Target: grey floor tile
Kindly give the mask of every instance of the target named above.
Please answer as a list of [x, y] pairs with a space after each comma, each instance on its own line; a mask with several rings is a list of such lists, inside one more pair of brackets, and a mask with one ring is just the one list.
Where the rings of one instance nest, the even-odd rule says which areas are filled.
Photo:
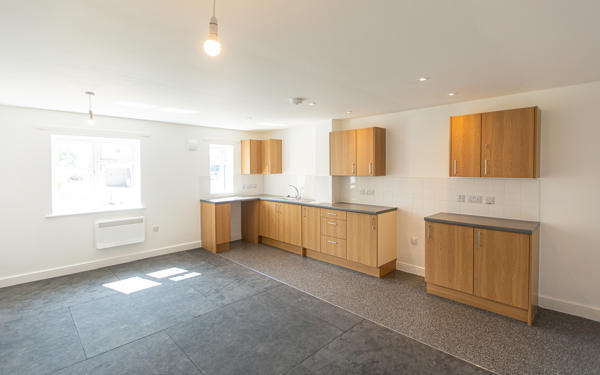
[[187, 357], [165, 333], [158, 333], [89, 359], [66, 368], [56, 373], [56, 375], [129, 375], [133, 374], [148, 375], [175, 375], [202, 374]]
[[194, 289], [183, 285], [167, 283], [153, 288], [126, 295], [122, 294], [73, 306], [71, 310], [88, 358], [96, 355], [194, 317], [212, 310], [218, 307], [219, 303], [208, 298]]
[[547, 374], [564, 373], [600, 374], [600, 323], [581, 318], [543, 309], [539, 311], [532, 328], [522, 322], [427, 294], [423, 278], [397, 271], [378, 279], [263, 245], [248, 245], [242, 248], [220, 253], [223, 257], [273, 277], [285, 283], [396, 331], [470, 362], [479, 364], [491, 370], [502, 374], [525, 373]]
[[211, 374], [280, 374], [295, 366], [303, 359], [329, 342], [341, 333], [339, 329], [276, 299], [268, 294], [261, 294], [243, 300], [171, 328], [166, 331], [202, 371]]
[[283, 285], [276, 288], [269, 290], [269, 294], [273, 295], [280, 300], [329, 323], [344, 331], [348, 330], [360, 322], [363, 319], [354, 314], [328, 303], [318, 299], [308, 294], [288, 286]]
[[201, 272], [232, 263], [223, 258], [203, 250], [196, 251], [187, 251], [170, 254], [162, 256], [149, 258], [123, 264], [108, 267], [119, 279], [123, 279], [135, 276], [145, 276], [146, 274], [174, 267], [180, 268], [192, 272]]
[[43, 311], [49, 311], [89, 301], [111, 295], [116, 293], [102, 286], [102, 284], [117, 280], [112, 272], [106, 269], [100, 269], [86, 272], [13, 286], [0, 289], [0, 323], [33, 315]]
[[456, 358], [370, 322], [364, 321], [348, 331], [302, 363], [305, 368], [316, 374], [458, 374], [483, 374], [488, 372]]
[[19, 374], [33, 375], [38, 374], [45, 374], [57, 369], [70, 365], [85, 358], [77, 333], [70, 314], [67, 307], [49, 312], [43, 312], [29, 317], [0, 324], [0, 374], [14, 375]]

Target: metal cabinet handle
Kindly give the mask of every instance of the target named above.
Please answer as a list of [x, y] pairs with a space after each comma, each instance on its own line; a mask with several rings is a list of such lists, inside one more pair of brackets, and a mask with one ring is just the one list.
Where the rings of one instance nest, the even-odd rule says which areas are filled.
[[326, 214], [333, 216], [338, 216], [336, 215], [338, 214], [329, 212]]
[[337, 242], [329, 240], [327, 241], [328, 243], [337, 244]]
[[488, 176], [487, 175], [487, 169], [488, 161], [486, 158], [484, 161], [484, 175]]
[[327, 222], [327, 224], [337, 226], [337, 223], [333, 222]]
[[352, 175], [354, 175], [355, 171], [355, 165], [353, 161], [352, 166]]
[[481, 248], [481, 233], [479, 230], [478, 235], [478, 247]]
[[372, 230], [375, 230], [375, 217], [371, 217], [371, 226]]
[[428, 224], [427, 227], [427, 238], [429, 241], [430, 237], [430, 224]]
[[369, 162], [369, 175], [372, 175], [372, 162]]
[[457, 171], [457, 162], [458, 161], [454, 160], [454, 175], [456, 175]]

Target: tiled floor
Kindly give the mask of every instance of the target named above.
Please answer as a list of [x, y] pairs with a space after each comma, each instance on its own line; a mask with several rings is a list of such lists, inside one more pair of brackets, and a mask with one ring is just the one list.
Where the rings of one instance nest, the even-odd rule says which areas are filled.
[[[480, 368], [376, 324], [224, 258], [201, 250], [193, 250], [64, 277], [0, 289], [0, 374], [240, 374], [394, 374], [487, 373]], [[154, 280], [161, 285], [129, 294], [122, 294], [101, 285], [135, 276]], [[241, 251], [276, 260], [283, 256], [288, 261], [304, 263], [302, 257], [288, 258], [289, 254], [263, 247], [247, 247], [240, 242], [229, 255], [238, 257]], [[201, 274], [184, 280], [155, 279], [145, 274], [177, 266]], [[319, 272], [339, 273], [338, 268], [313, 262]], [[351, 277], [356, 274], [343, 270]]]
[[[540, 309], [533, 326], [495, 314], [426, 294], [423, 278], [397, 271], [381, 279], [374, 278], [267, 246], [236, 242], [230, 251], [221, 253], [221, 256], [260, 272], [390, 329], [465, 360], [502, 374], [600, 374], [600, 323], [549, 310]], [[339, 361], [356, 360], [356, 367], [361, 362], [354, 354], [342, 353], [339, 347], [335, 359], [331, 360], [332, 369]], [[298, 372], [319, 367], [312, 362], [328, 354], [327, 348], [305, 362]], [[347, 340], [353, 341], [346, 335]]]

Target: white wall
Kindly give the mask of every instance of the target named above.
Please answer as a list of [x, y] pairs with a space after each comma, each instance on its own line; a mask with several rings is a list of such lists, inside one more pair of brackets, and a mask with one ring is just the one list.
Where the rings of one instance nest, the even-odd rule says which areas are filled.
[[274, 175], [264, 175], [264, 190], [265, 194], [284, 195], [290, 194], [294, 191], [288, 186], [292, 184], [298, 187], [303, 197], [319, 201], [332, 202], [332, 179], [329, 175], [329, 133], [332, 127], [331, 120], [327, 122], [262, 133], [260, 138], [265, 139], [271, 138], [282, 139], [282, 153], [283, 173]]
[[[541, 221], [540, 302], [542, 306], [594, 319], [600, 321], [600, 237], [600, 223], [596, 216], [600, 206], [600, 149], [597, 144], [600, 137], [599, 111], [600, 95], [600, 82], [575, 86], [532, 92], [436, 107], [348, 120], [334, 121], [334, 130], [372, 126], [387, 127], [387, 176], [370, 178], [334, 178], [334, 200], [387, 205], [399, 207], [398, 268], [422, 275], [424, 264], [424, 233], [423, 216], [443, 211]], [[455, 115], [524, 107], [538, 105], [542, 112], [542, 140], [541, 157], [542, 179], [486, 179], [448, 178], [449, 152], [449, 117]], [[457, 193], [496, 197], [496, 205], [456, 203]], [[413, 236], [418, 240], [416, 245], [410, 244]]]
[[[199, 199], [209, 195], [208, 159], [208, 145], [211, 141], [235, 144], [236, 171], [241, 170], [240, 139], [252, 136], [243, 132], [104, 117], [98, 116], [96, 126], [90, 130], [84, 115], [60, 112], [0, 106], [0, 179], [0, 192], [2, 212], [0, 216], [0, 286], [77, 271], [177, 250], [200, 247], [200, 230]], [[50, 138], [53, 131], [38, 129], [60, 128], [62, 133], [122, 137], [140, 137], [141, 143], [142, 193], [143, 210], [47, 218], [51, 211]], [[92, 224], [99, 219], [125, 217], [130, 215], [144, 215], [147, 221], [147, 241], [141, 244], [102, 250], [95, 250]], [[262, 176], [247, 176], [235, 175], [235, 193], [262, 194]], [[186, 145], [187, 139], [197, 139], [200, 144], [198, 151], [188, 151]], [[232, 237], [238, 235], [241, 231], [238, 220], [232, 229]], [[257, 188], [243, 190], [244, 185], [257, 184]], [[161, 230], [156, 234], [150, 229], [157, 224]]]

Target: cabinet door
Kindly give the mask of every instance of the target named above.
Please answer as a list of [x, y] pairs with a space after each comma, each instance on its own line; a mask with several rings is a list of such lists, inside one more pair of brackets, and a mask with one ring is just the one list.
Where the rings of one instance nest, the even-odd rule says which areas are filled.
[[425, 222], [426, 237], [425, 250], [425, 276], [426, 282], [449, 288], [473, 295], [473, 228], [453, 225]]
[[335, 176], [349, 176], [356, 175], [356, 130], [347, 130], [341, 131], [330, 132], [330, 175]]
[[535, 178], [535, 107], [486, 113], [482, 113], [481, 164], [481, 177], [530, 178]]
[[450, 134], [450, 176], [473, 177], [480, 177], [481, 145], [481, 114], [468, 115], [451, 117]]
[[524, 234], [482, 229], [475, 228], [474, 233], [474, 295], [524, 309], [528, 309], [529, 273], [529, 235]]
[[278, 206], [279, 221], [278, 226], [278, 235], [276, 239], [279, 241], [294, 245], [301, 246], [302, 242], [301, 229], [302, 225], [301, 218], [301, 206], [296, 204], [291, 204], [279, 203]]
[[351, 261], [375, 267], [377, 264], [377, 215], [372, 215], [349, 212], [347, 215], [347, 259]]
[[318, 251], [320, 250], [320, 209], [316, 207], [312, 207], [302, 206], [302, 247], [305, 248]]
[[260, 232], [261, 236], [267, 237], [273, 239], [277, 239], [278, 233], [279, 216], [278, 215], [278, 207], [276, 202], [261, 201], [260, 220]]
[[250, 139], [241, 141], [242, 165], [242, 174], [262, 174], [262, 144], [260, 140], [253, 140]]
[[385, 135], [386, 129], [373, 127], [371, 128], [356, 129], [356, 176], [386, 176], [386, 142]]
[[267, 140], [262, 140], [262, 174], [278, 174], [282, 173], [282, 141], [278, 139], [271, 139]]

